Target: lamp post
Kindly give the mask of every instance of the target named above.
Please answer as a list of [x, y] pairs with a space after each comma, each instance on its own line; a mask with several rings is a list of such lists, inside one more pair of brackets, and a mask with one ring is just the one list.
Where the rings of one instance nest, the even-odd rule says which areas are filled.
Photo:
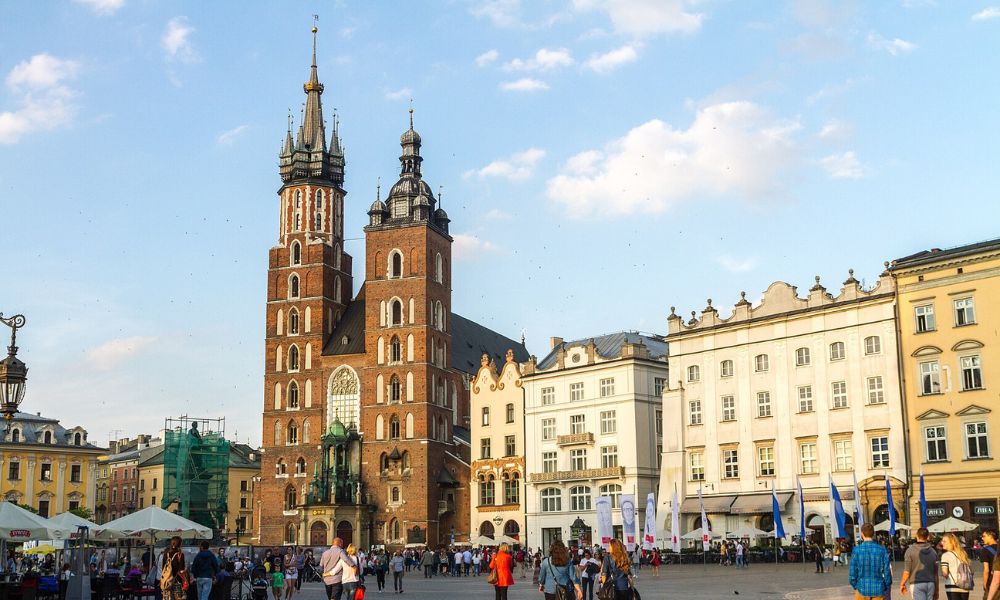
[[0, 408], [9, 429], [11, 422], [18, 411], [24, 396], [28, 369], [25, 364], [16, 357], [17, 351], [16, 338], [17, 330], [25, 325], [25, 317], [20, 314], [5, 318], [0, 312], [0, 321], [11, 328], [11, 341], [8, 347], [8, 355], [0, 363]]

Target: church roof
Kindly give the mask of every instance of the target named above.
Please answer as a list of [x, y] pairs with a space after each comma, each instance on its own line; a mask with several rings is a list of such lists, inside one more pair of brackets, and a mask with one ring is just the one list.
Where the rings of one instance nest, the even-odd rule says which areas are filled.
[[528, 360], [529, 354], [524, 345], [464, 317], [453, 313], [451, 317], [452, 351], [452, 364], [456, 369], [472, 375], [477, 374], [481, 366], [481, 356], [486, 353], [500, 365], [506, 363], [506, 350], [513, 350], [515, 362], [523, 362]]
[[323, 348], [323, 355], [341, 355], [360, 354], [365, 352], [365, 288], [363, 284], [357, 296], [348, 306], [344, 314]]

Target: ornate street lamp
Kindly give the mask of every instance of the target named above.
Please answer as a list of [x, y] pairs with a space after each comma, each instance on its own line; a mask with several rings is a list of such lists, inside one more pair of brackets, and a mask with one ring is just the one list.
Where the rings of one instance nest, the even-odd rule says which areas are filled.
[[8, 348], [8, 355], [0, 363], [0, 411], [7, 422], [8, 428], [19, 408], [25, 393], [27, 369], [26, 364], [17, 358], [16, 334], [18, 329], [25, 325], [25, 317], [21, 314], [6, 318], [0, 312], [0, 321], [11, 328], [11, 342]]

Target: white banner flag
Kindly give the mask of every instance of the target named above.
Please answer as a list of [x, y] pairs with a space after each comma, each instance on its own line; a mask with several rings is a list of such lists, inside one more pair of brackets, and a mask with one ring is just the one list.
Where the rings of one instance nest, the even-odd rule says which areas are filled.
[[655, 493], [649, 493], [647, 498], [644, 527], [643, 548], [648, 551], [653, 549], [656, 544], [656, 518], [655, 497]]
[[701, 527], [702, 533], [703, 551], [707, 553], [710, 549], [710, 544], [711, 528], [706, 516], [701, 488], [699, 486], [698, 493], [698, 497], [700, 505]]
[[606, 550], [610, 550], [610, 544], [613, 534], [611, 499], [609, 496], [599, 496], [596, 500], [595, 504], [597, 516], [597, 533], [602, 547]]
[[671, 547], [674, 552], [679, 554], [681, 550], [680, 543], [679, 518], [679, 503], [677, 491], [675, 486], [671, 504]]
[[635, 502], [635, 496], [632, 494], [622, 494], [620, 505], [622, 517], [624, 542], [628, 551], [633, 552], [636, 547], [636, 541], [637, 529], [636, 520], [637, 514]]

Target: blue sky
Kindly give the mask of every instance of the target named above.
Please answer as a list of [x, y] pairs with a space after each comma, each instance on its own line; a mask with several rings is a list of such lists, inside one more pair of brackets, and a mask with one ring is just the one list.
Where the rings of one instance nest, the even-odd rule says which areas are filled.
[[1000, 3], [930, 0], [754, 2], [711, 0], [456, 0], [436, 2], [168, 2], [152, 0], [4, 3], [0, 10], [0, 179], [6, 278], [0, 289], [0, 310], [27, 314], [20, 353], [31, 369], [24, 408], [88, 427], [93, 441], [159, 429], [167, 415], [226, 416], [228, 432], [256, 444], [260, 439], [266, 258], [277, 231], [277, 156], [289, 109], [298, 116], [309, 63], [311, 14], [319, 14], [319, 62], [327, 119], [337, 107], [347, 155], [347, 251], [363, 256], [362, 230], [378, 179], [390, 186], [397, 173], [398, 141], [412, 96], [430, 185], [442, 186], [455, 237], [454, 310], [516, 338], [523, 331], [533, 354], [545, 354], [549, 336], [582, 337], [623, 329], [664, 332], [671, 305], [683, 313], [704, 307], [706, 297], [726, 308], [745, 290], [752, 300], [778, 278], [807, 289], [817, 274], [835, 292], [850, 268], [871, 282], [887, 260], [916, 251], [997, 237], [1000, 232], [1000, 150]]

